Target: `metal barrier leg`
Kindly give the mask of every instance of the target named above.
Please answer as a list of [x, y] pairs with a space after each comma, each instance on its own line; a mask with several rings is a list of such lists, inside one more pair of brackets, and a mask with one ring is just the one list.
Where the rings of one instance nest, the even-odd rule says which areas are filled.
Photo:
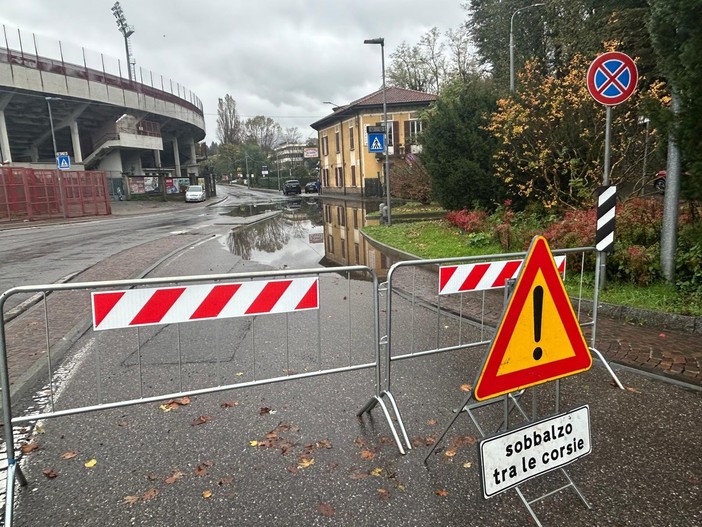
[[386, 391], [382, 393], [387, 395], [393, 408], [393, 412], [394, 412], [404, 439], [407, 450], [411, 450], [412, 446], [407, 434], [402, 418], [394, 398], [390, 391]]
[[[446, 427], [440, 436], [434, 444], [427, 455], [424, 460], [424, 464], [426, 465], [429, 458], [434, 452], [440, 443], [453, 425], [461, 414], [461, 411], [455, 413], [454, 417]], [[467, 406], [473, 395], [472, 390], [468, 395], [463, 402], [460, 407], [464, 411], [470, 412]]]
[[590, 350], [595, 353], [602, 363], [607, 370], [610, 375], [617, 385], [621, 390], [625, 390], [625, 388], [617, 376], [614, 372], [609, 364], [600, 351], [593, 347], [590, 347]]

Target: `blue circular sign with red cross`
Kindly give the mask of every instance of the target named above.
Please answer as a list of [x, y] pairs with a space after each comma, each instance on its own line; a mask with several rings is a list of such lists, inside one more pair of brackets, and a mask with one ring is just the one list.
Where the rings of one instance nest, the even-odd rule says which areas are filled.
[[587, 87], [592, 97], [598, 102], [605, 105], [617, 105], [628, 99], [635, 91], [638, 79], [638, 72], [634, 61], [626, 54], [619, 52], [607, 52], [596, 58], [589, 67], [587, 74]]

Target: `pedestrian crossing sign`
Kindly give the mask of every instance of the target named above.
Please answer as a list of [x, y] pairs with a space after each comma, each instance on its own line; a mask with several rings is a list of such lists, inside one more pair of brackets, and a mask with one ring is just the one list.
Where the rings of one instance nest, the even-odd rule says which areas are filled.
[[56, 160], [57, 158], [57, 165], [58, 169], [63, 170], [70, 170], [71, 166], [70, 165], [70, 157], [66, 152], [57, 153]]
[[377, 133], [372, 133], [368, 132], [368, 153], [383, 153], [385, 150], [385, 136], [383, 132]]

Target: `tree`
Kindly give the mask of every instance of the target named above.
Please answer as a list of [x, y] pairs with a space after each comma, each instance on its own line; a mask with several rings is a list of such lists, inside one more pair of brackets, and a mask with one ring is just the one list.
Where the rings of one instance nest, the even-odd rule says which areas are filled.
[[522, 9], [534, 3], [523, 0], [469, 0], [466, 7], [470, 18], [470, 33], [476, 46], [481, 64], [490, 70], [499, 87], [507, 87], [509, 78], [509, 43], [510, 25], [513, 33], [515, 71], [519, 72], [527, 61], [537, 61], [546, 74], [555, 75], [564, 70], [576, 55], [588, 56], [601, 50], [603, 41], [618, 41], [618, 47], [638, 59], [639, 74], [650, 79], [651, 69], [653, 65], [650, 42], [644, 27], [648, 5], [646, 0], [550, 0], [543, 5], [528, 9]]
[[221, 144], [236, 144], [241, 142], [241, 122], [237, 113], [236, 102], [228, 93], [224, 99], [218, 99], [217, 135]]
[[[498, 101], [499, 110], [493, 115], [488, 129], [499, 142], [494, 162], [495, 173], [506, 182], [508, 195], [516, 207], [522, 208], [529, 202], [538, 202], [547, 209], [579, 208], [592, 202], [596, 187], [602, 184], [603, 173], [605, 109], [589, 96], [583, 74], [592, 61], [590, 57], [575, 56], [567, 68], [555, 75], [543, 75], [543, 68], [529, 62], [520, 78], [523, 88], [512, 97]], [[641, 180], [640, 168], [643, 159], [645, 136], [639, 122], [641, 93], [636, 93], [630, 100], [617, 106], [613, 113], [611, 152], [611, 171], [609, 178], [612, 184], [635, 183]], [[658, 136], [654, 130], [649, 139], [655, 144]]]
[[648, 26], [660, 69], [660, 73], [666, 80], [669, 86], [673, 86], [678, 92], [680, 99], [680, 107], [677, 117], [671, 116], [666, 107], [653, 118], [661, 125], [675, 122], [677, 142], [681, 150], [684, 170], [688, 174], [681, 180], [681, 187], [685, 195], [691, 198], [702, 199], [702, 118], [702, 67], [702, 26], [699, 19], [699, 14], [702, 9], [702, 0], [652, 0], [651, 5], [651, 13]]
[[394, 86], [402, 88], [425, 92], [429, 90], [430, 82], [430, 73], [424, 60], [420, 46], [409, 47], [406, 42], [402, 42], [398, 48], [390, 55], [390, 63], [387, 69], [387, 74], [388, 84]]
[[281, 133], [280, 140], [281, 144], [297, 144], [301, 142], [302, 134], [298, 127], [292, 127], [291, 128], [287, 128]]
[[502, 184], [492, 173], [492, 158], [497, 142], [485, 128], [496, 105], [492, 82], [478, 76], [474, 76], [466, 82], [455, 80], [445, 85], [439, 98], [426, 115], [427, 128], [420, 137], [423, 148], [420, 158], [431, 177], [434, 195], [441, 205], [450, 210], [476, 207], [491, 210], [501, 200]]
[[256, 116], [245, 121], [244, 125], [245, 137], [247, 143], [253, 143], [257, 145], [265, 152], [271, 152], [274, 146], [278, 141], [281, 134], [281, 126], [269, 117], [261, 116]]

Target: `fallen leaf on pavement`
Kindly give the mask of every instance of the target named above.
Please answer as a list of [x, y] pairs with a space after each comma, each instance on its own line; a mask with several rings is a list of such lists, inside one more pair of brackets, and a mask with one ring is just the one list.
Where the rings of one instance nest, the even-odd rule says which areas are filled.
[[463, 464], [463, 468], [470, 468], [472, 467], [472, 463], [471, 462], [467, 462]]
[[225, 402], [220, 405], [223, 408], [228, 408], [235, 407], [239, 405], [239, 402], [237, 401], [227, 401], [229, 402]]
[[208, 422], [211, 420], [211, 416], [207, 415], [202, 415], [198, 417], [191, 423], [191, 426], [195, 426], [203, 424]]
[[171, 484], [181, 478], [184, 474], [178, 470], [174, 470], [172, 474], [164, 480], [166, 484]]
[[195, 471], [194, 471], [196, 476], [201, 477], [207, 474], [209, 468], [213, 466], [213, 463], [209, 461], [204, 461], [196, 466]]
[[26, 444], [22, 445], [21, 449], [22, 453], [27, 454], [34, 451], [38, 449], [39, 447], [38, 443], [28, 443], [30, 444]]
[[626, 390], [633, 393], [641, 393], [641, 391], [633, 387], [626, 387]]
[[85, 462], [84, 466], [87, 468], [92, 468], [97, 465], [97, 460], [93, 458], [86, 462]]
[[472, 386], [469, 384], [463, 384], [460, 386], [460, 390], [463, 392], [469, 392], [472, 390]]
[[142, 499], [144, 501], [148, 501], [154, 498], [159, 494], [159, 490], [156, 488], [150, 488], [143, 494]]
[[218, 481], [218, 485], [221, 486], [228, 485], [232, 483], [233, 482], [233, 478], [231, 477], [224, 477]]
[[58, 473], [52, 468], [48, 468], [50, 469], [44, 469], [42, 472], [47, 478], [52, 479], [57, 477], [58, 475]]
[[326, 503], [321, 503], [318, 507], [319, 511], [323, 516], [330, 517], [334, 516], [335, 512], [335, 509], [330, 505]]
[[249, 445], [253, 447], [257, 447], [259, 445], [259, 441], [255, 440], [250, 440], [249, 443]]
[[384, 468], [379, 467], [375, 467], [377, 468], [372, 469], [369, 474], [372, 476], [376, 477], [380, 477], [382, 475], [383, 469]]
[[206, 499], [211, 497], [213, 493], [212, 492], [212, 491], [208, 489], [204, 491], [203, 490], [202, 497]]
[[132, 505], [136, 503], [140, 500], [140, 496], [125, 496], [123, 499], [123, 503], [128, 505]]
[[354, 480], [360, 480], [369, 477], [369, 475], [367, 472], [355, 471], [350, 474], [350, 478]]
[[298, 467], [293, 465], [294, 466], [291, 466], [287, 467], [287, 471], [288, 471], [291, 473], [296, 475], [299, 474], [299, 469]]
[[244, 372], [238, 372], [234, 374], [236, 375], [235, 376], [239, 377], [244, 375]]
[[271, 409], [268, 407], [261, 407], [259, 411], [259, 415], [263, 416], [264, 415], [268, 415], [270, 412], [271, 414]]
[[60, 458], [64, 460], [67, 460], [72, 459], [76, 457], [78, 453], [75, 451], [67, 451], [60, 455]]
[[381, 500], [388, 500], [390, 497], [390, 492], [386, 489], [382, 488], [378, 488], [380, 489], [377, 489], [378, 494]]
[[445, 489], [440, 489], [435, 491], [435, 494], [439, 496], [444, 497], [448, 495], [448, 491], [444, 490]]
[[364, 459], [369, 460], [374, 458], [376, 454], [372, 451], [370, 450], [362, 450], [360, 456]]
[[431, 426], [436, 426], [438, 423], [439, 422], [435, 419], [429, 419], [427, 422], [428, 425]]
[[298, 468], [307, 468], [315, 463], [314, 459], [312, 458], [307, 458], [303, 457], [298, 460]]

